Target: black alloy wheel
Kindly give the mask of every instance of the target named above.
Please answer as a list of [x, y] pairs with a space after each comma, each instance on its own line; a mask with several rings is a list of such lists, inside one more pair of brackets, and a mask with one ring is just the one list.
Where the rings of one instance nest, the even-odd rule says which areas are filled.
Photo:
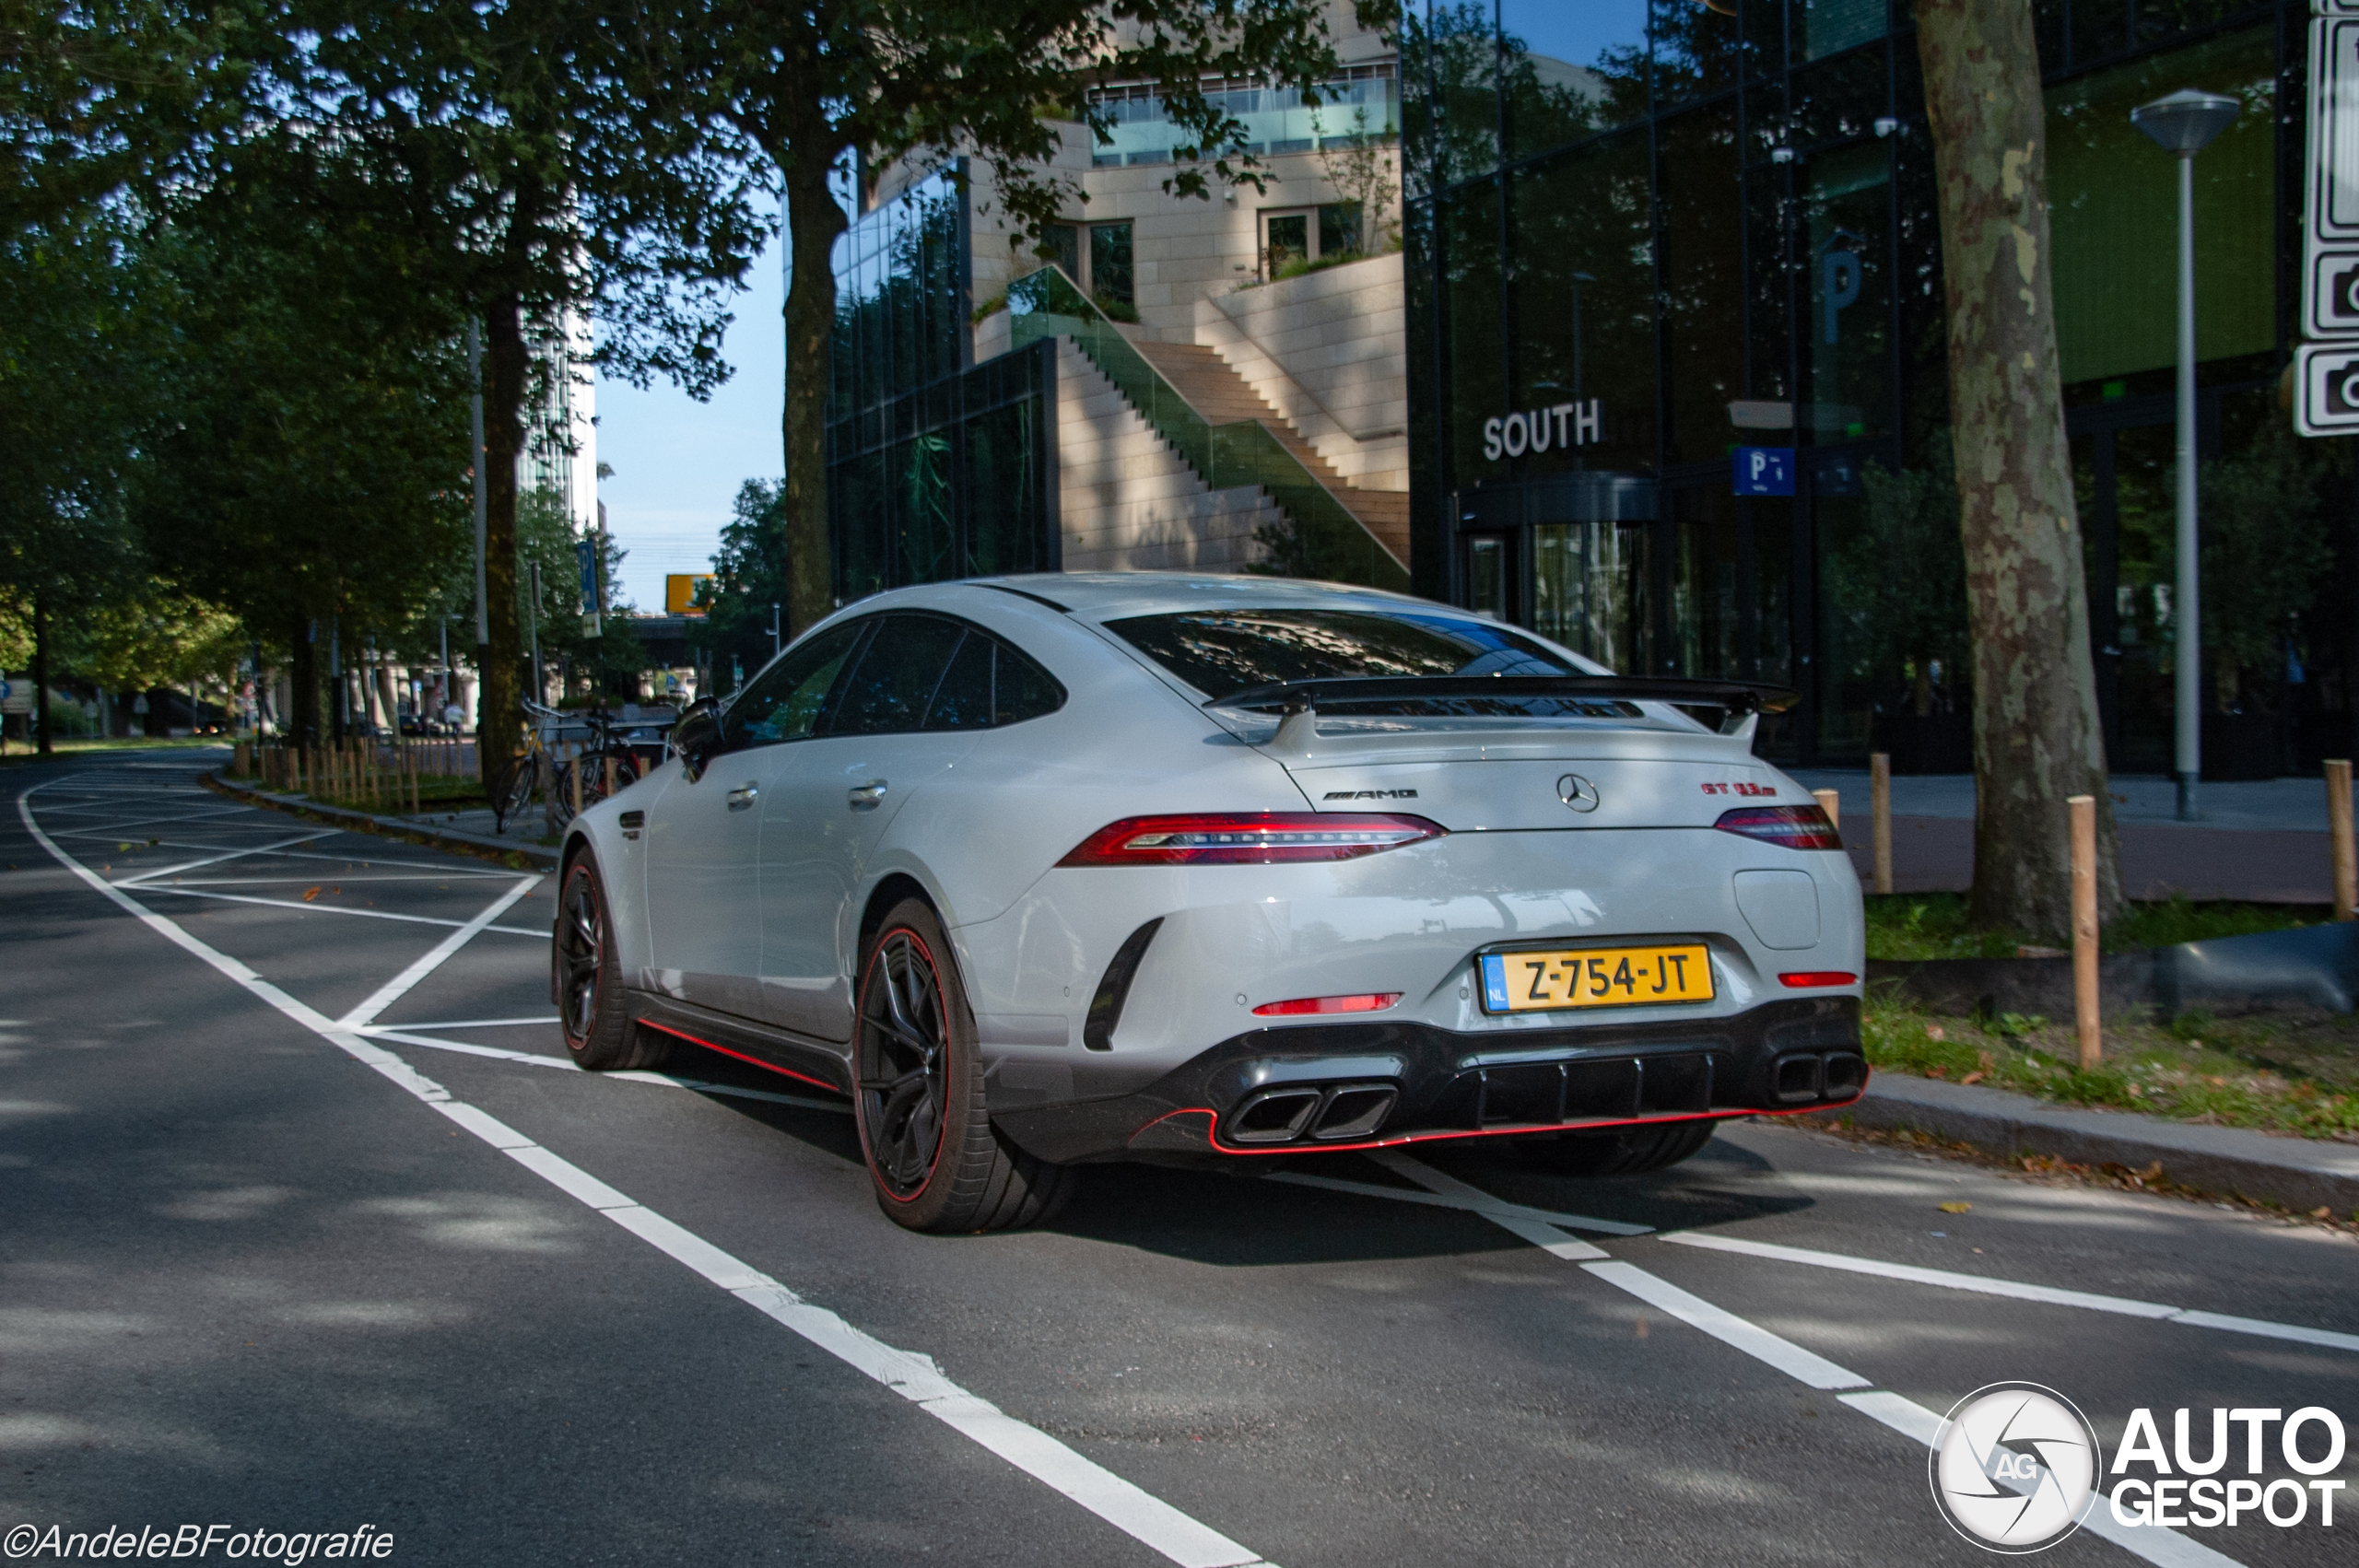
[[892, 1198], [909, 1199], [923, 1189], [941, 1150], [947, 1094], [948, 1030], [942, 988], [932, 953], [918, 934], [905, 927], [886, 931], [871, 955], [863, 987], [859, 1063], [862, 1123], [878, 1183]]
[[854, 1056], [856, 1123], [881, 1208], [907, 1229], [935, 1233], [980, 1232], [1034, 1223], [1061, 1210], [1075, 1184], [1074, 1172], [1029, 1155], [1005, 1140], [989, 1119], [977, 1031], [950, 942], [930, 905], [911, 897], [887, 912], [862, 950]]
[[554, 1000], [558, 1004], [562, 1035], [570, 1056], [582, 1068], [593, 1071], [642, 1069], [658, 1065], [670, 1050], [668, 1038], [637, 1027], [629, 1016], [620, 984], [615, 936], [608, 924], [604, 891], [593, 862], [586, 850], [570, 862], [561, 884], [552, 954]]

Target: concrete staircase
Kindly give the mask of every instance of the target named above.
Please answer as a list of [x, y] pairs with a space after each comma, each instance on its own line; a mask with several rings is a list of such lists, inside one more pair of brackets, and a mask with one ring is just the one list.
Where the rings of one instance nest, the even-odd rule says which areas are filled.
[[1133, 339], [1133, 345], [1206, 421], [1218, 426], [1246, 419], [1260, 422], [1362, 525], [1405, 568], [1408, 560], [1410, 497], [1404, 492], [1368, 489], [1348, 483], [1286, 419], [1209, 346]]

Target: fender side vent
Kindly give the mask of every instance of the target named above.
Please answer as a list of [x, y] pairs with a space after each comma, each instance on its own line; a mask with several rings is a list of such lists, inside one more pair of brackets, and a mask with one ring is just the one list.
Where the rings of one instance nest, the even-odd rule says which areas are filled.
[[1083, 1032], [1085, 1047], [1091, 1050], [1109, 1051], [1112, 1048], [1112, 1034], [1119, 1024], [1129, 990], [1142, 959], [1163, 920], [1159, 916], [1136, 929], [1119, 947], [1103, 976], [1088, 1007]]

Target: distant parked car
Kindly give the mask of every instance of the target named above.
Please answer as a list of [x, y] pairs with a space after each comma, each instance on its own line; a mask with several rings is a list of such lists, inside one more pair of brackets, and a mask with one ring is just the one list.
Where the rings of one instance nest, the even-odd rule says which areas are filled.
[[649, 1067], [687, 1040], [850, 1095], [879, 1203], [917, 1230], [969, 1231], [1034, 1222], [1060, 1205], [1084, 1164], [1111, 1160], [1234, 1162], [1307, 1153], [1502, 1138], [1544, 1166], [1598, 1176], [1657, 1169], [1696, 1153], [1721, 1119], [1848, 1104], [1866, 1082], [1858, 1029], [1864, 928], [1854, 871], [1812, 796], [1750, 752], [1755, 710], [1792, 696], [1741, 684], [1618, 678], [1544, 638], [1448, 606], [1376, 591], [1255, 577], [1029, 576], [905, 589], [851, 605], [799, 638], [725, 706], [698, 703], [675, 730], [670, 761], [572, 822], [565, 846], [552, 977], [569, 1051], [587, 1069]]

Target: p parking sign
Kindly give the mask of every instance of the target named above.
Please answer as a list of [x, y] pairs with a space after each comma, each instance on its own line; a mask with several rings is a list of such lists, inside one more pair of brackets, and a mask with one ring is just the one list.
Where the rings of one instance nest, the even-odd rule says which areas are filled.
[[1794, 452], [1792, 448], [1749, 447], [1740, 446], [1732, 451], [1732, 489], [1736, 496], [1790, 497], [1794, 495]]

